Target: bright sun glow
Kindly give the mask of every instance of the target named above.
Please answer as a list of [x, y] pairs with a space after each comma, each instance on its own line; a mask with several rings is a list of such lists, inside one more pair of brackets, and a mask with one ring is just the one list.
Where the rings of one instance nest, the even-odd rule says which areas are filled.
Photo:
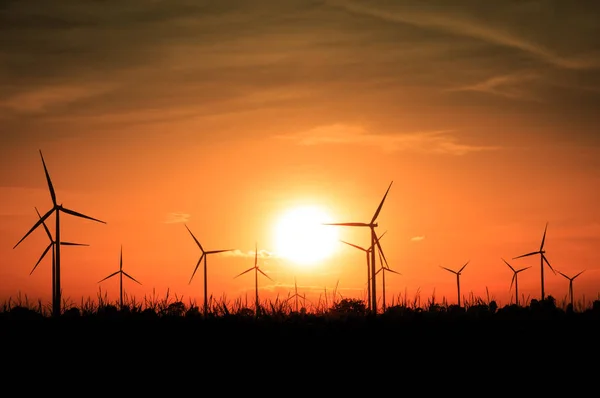
[[333, 221], [324, 210], [318, 207], [310, 206], [297, 207], [283, 214], [276, 226], [275, 236], [276, 250], [279, 255], [297, 264], [304, 266], [316, 265], [321, 261], [331, 256], [336, 251], [339, 244], [338, 235], [339, 228], [332, 226], [325, 226], [321, 223], [329, 223]]

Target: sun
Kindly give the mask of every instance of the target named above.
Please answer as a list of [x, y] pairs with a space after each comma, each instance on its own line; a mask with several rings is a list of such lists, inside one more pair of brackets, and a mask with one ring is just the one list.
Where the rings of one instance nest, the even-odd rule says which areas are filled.
[[339, 244], [338, 228], [321, 224], [333, 222], [325, 210], [317, 206], [300, 206], [289, 210], [280, 217], [275, 227], [275, 240], [276, 254], [298, 265], [305, 266], [313, 266], [330, 257], [336, 252]]

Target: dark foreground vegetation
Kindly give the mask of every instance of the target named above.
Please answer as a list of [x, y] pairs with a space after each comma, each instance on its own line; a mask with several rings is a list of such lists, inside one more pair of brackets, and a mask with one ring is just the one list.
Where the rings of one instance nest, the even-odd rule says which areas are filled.
[[462, 345], [479, 344], [490, 346], [494, 339], [501, 338], [507, 341], [523, 342], [537, 335], [531, 342], [563, 338], [589, 339], [590, 344], [600, 338], [600, 300], [593, 301], [589, 307], [574, 311], [572, 304], [560, 309], [552, 295], [541, 301], [531, 299], [527, 306], [507, 305], [499, 308], [494, 299], [486, 303], [482, 300], [463, 306], [434, 304], [431, 300], [424, 308], [406, 303], [390, 306], [376, 315], [369, 313], [363, 300], [345, 298], [317, 308], [308, 309], [288, 300], [278, 300], [259, 305], [258, 310], [239, 301], [230, 306], [226, 301], [218, 302], [212, 300], [206, 314], [194, 302], [187, 305], [179, 298], [171, 299], [167, 298], [136, 303], [134, 299], [122, 305], [105, 301], [100, 297], [96, 305], [89, 300], [81, 305], [67, 305], [59, 318], [49, 316], [49, 310], [39, 303], [35, 306], [21, 300], [6, 302], [0, 314], [0, 333], [18, 339], [36, 333], [36, 339], [45, 338], [66, 341], [97, 335], [103, 340], [118, 340], [127, 335], [138, 341], [170, 341], [207, 339], [215, 344], [233, 341], [241, 336], [245, 339], [256, 339], [266, 342], [285, 341], [308, 345], [332, 345], [376, 339], [382, 344], [385, 340], [388, 347], [427, 342], [432, 339], [450, 340], [458, 339]]
[[[576, 311], [572, 306], [558, 307], [553, 296], [542, 301], [530, 300], [526, 306], [508, 305], [499, 308], [494, 300], [469, 303], [463, 307], [430, 303], [422, 308], [406, 303], [391, 306], [374, 316], [368, 312], [363, 301], [345, 298], [317, 308], [296, 307], [294, 300], [279, 300], [259, 306], [259, 311], [238, 301], [232, 305], [212, 301], [206, 315], [194, 302], [187, 305], [180, 299], [146, 300], [141, 305], [132, 300], [122, 306], [100, 300], [94, 305], [89, 301], [78, 306], [66, 305], [62, 315], [55, 318], [49, 316], [47, 307], [17, 301], [6, 304], [0, 314], [0, 338], [3, 343], [3, 361], [14, 369], [44, 369], [50, 372], [79, 371], [83, 380], [108, 380], [106, 374], [119, 374], [133, 384], [134, 374], [141, 375], [147, 386], [175, 384], [185, 374], [194, 380], [208, 381], [253, 375], [281, 382], [292, 374], [304, 380], [304, 385], [338, 391], [341, 387], [350, 392], [371, 385], [371, 379], [385, 374], [393, 383], [407, 383], [417, 377], [422, 388], [451, 388], [452, 384], [441, 384], [439, 380], [458, 377], [474, 378], [489, 386], [498, 384], [497, 375], [518, 371], [533, 386], [538, 373], [567, 375], [573, 374], [592, 382], [594, 370], [600, 353], [600, 299]], [[219, 386], [229, 392], [242, 387], [232, 381]]]

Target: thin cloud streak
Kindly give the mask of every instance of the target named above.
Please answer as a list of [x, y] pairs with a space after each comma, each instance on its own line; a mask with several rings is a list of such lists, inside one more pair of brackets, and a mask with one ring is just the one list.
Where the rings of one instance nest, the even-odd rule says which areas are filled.
[[401, 12], [396, 12], [363, 5], [353, 1], [333, 0], [327, 0], [328, 4], [340, 7], [352, 13], [371, 16], [386, 21], [443, 30], [453, 34], [461, 35], [510, 48], [517, 49], [537, 57], [557, 67], [568, 69], [595, 69], [600, 67], [600, 59], [597, 54], [588, 55], [578, 58], [569, 58], [560, 56], [545, 48], [504, 30], [498, 28], [494, 29], [488, 25], [483, 25], [479, 22], [461, 16], [422, 11], [416, 11], [413, 5], [402, 8]]
[[168, 224], [180, 223], [184, 223], [189, 221], [191, 217], [191, 214], [178, 212], [171, 212], [173, 213], [169, 213], [166, 215], [166, 219], [164, 222]]
[[521, 72], [511, 74], [499, 75], [493, 76], [483, 81], [474, 84], [461, 87], [451, 88], [447, 89], [448, 92], [468, 91], [477, 92], [518, 100], [539, 102], [543, 102], [544, 100], [531, 92], [526, 83], [540, 79], [540, 74], [533, 72]]
[[276, 135], [275, 138], [293, 141], [300, 145], [351, 144], [370, 145], [378, 148], [386, 152], [408, 151], [455, 155], [459, 156], [467, 153], [501, 149], [494, 146], [481, 146], [458, 143], [456, 138], [450, 134], [452, 130], [431, 131], [393, 134], [373, 134], [360, 126], [339, 124], [317, 127], [304, 132], [284, 135]]
[[[220, 253], [220, 254], [224, 256], [235, 257], [254, 258], [257, 252], [253, 251], [244, 251], [237, 249], [236, 250]], [[279, 257], [273, 252], [264, 249], [258, 250], [258, 257], [262, 259], [275, 259]]]
[[415, 236], [410, 239], [413, 242], [419, 242], [424, 240], [425, 238], [425, 236]]
[[91, 84], [88, 83], [84, 84], [50, 85], [39, 87], [16, 93], [0, 102], [0, 108], [6, 108], [12, 111], [22, 113], [41, 113], [46, 112], [51, 108], [76, 102], [94, 97], [110, 91], [115, 85], [109, 85]]

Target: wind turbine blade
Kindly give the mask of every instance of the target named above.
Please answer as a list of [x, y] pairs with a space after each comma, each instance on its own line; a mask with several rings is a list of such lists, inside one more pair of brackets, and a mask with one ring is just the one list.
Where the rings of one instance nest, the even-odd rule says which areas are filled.
[[135, 282], [141, 285], [142, 285], [141, 282], [140, 282], [128, 274], [124, 271], [123, 270], [123, 275]]
[[251, 267], [253, 268], [250, 268], [235, 276], [234, 279], [242, 275], [254, 270], [255, 268], [256, 267]]
[[115, 272], [109, 275], [98, 282], [99, 283], [116, 275], [120, 273], [122, 271], [115, 271]]
[[542, 254], [542, 258], [543, 260], [548, 266], [552, 271], [555, 275], [556, 273], [556, 272], [551, 265], [545, 256], [545, 255]]
[[515, 257], [513, 259], [523, 258], [524, 257], [535, 255], [541, 253], [538, 251], [534, 251], [536, 252], [532, 252]]
[[457, 272], [448, 268], [441, 266], [440, 267], [452, 273], [457, 274]]
[[122, 252], [123, 254], [122, 246], [121, 244], [120, 253], [120, 259], [119, 266], [121, 271], [122, 271], [123, 265], [123, 259]]
[[388, 267], [387, 269], [386, 267], [386, 271], [394, 273], [399, 275], [403, 275], [401, 273], [392, 269]]
[[254, 265], [255, 269], [257, 267], [258, 251], [257, 246], [257, 242], [255, 242], [255, 260]]
[[204, 254], [204, 250], [202, 246], [195, 236], [194, 235], [186, 224], [184, 224], [186, 228], [196, 243], [197, 245], [201, 250]]
[[386, 258], [381, 246], [378, 239], [377, 241], [376, 239], [376, 244], [379, 250], [378, 250], [380, 257], [380, 262], [382, 257], [383, 258], [382, 267], [383, 265], [383, 261], [388, 269], [389, 267], [389, 265]]
[[557, 271], [558, 273], [567, 279], [571, 280], [570, 279], [572, 278], [570, 278], [565, 274], [559, 271]]
[[385, 269], [386, 265], [384, 261], [380, 250], [377, 251], [380, 263], [380, 267]]
[[87, 219], [105, 224], [106, 224], [106, 222], [89, 216], [83, 214], [63, 207], [60, 207], [60, 210], [68, 214], [78, 217]]
[[467, 266], [470, 261], [470, 260], [466, 262], [463, 266], [458, 272], [459, 273], [461, 273], [466, 266]]
[[193, 272], [191, 277], [188, 283], [189, 284], [191, 284], [191, 282], [201, 263], [205, 255], [205, 253], [203, 252], [196, 265]]
[[354, 244], [341, 240], [339, 241], [343, 243], [344, 243], [358, 249], [367, 252], [365, 251], [369, 251], [368, 250], [364, 248]]
[[385, 200], [387, 196], [392, 185], [393, 181], [392, 181], [389, 186], [386, 192], [375, 213], [371, 221], [371, 224], [375, 223], [376, 220], [381, 210]]
[[54, 206], [57, 206], [57, 203], [55, 191], [48, 171], [45, 162], [41, 149], [39, 151], [43, 165], [49, 189], [52, 200]]
[[52, 242], [51, 242], [44, 251], [35, 265], [31, 271], [30, 274], [31, 275], [35, 270], [40, 263], [51, 248], [53, 244]]
[[531, 268], [531, 266], [527, 266], [529, 267], [526, 267], [516, 270], [515, 273], [518, 273], [530, 268]]
[[205, 253], [207, 254], [213, 254], [232, 251], [235, 249], [225, 249], [223, 250], [219, 250], [209, 251]]
[[35, 223], [34, 225], [13, 248], [14, 249], [15, 248], [28, 236], [40, 225], [51, 215], [54, 210], [55, 212], [55, 208], [53, 208], [50, 210]]
[[584, 270], [580, 272], [574, 276], [573, 276], [572, 280], [573, 280], [583, 273], [585, 270]]
[[364, 227], [368, 227], [371, 225], [366, 223], [352, 222], [348, 222], [350, 223], [322, 223], [322, 225], [341, 226], [345, 226]]
[[543, 237], [541, 242], [540, 251], [542, 251], [544, 246], [546, 235], [548, 224], [548, 222], [547, 222], [544, 230]]
[[65, 242], [61, 241], [60, 244], [60, 245], [69, 246], [90, 246], [89, 244], [85, 244], [69, 242]]
[[505, 259], [501, 258], [508, 267], [514, 272], [516, 272], [515, 270]]
[[258, 268], [257, 267], [258, 272], [259, 272], [266, 277], [272, 281], [274, 280], [270, 277], [260, 269]]
[[513, 275], [509, 289], [509, 291], [512, 290], [513, 285], [517, 276], [517, 275], [516, 271]]
[[377, 239], [378, 241], [382, 239], [383, 237], [384, 236], [385, 236], [388, 231], [387, 230], [383, 232]]
[[381, 267], [375, 272], [375, 275], [377, 275], [385, 268]]
[[[42, 224], [45, 230], [48, 237], [49, 237], [50, 241], [52, 241], [54, 240], [50, 232], [50, 231], [44, 221]], [[36, 212], [39, 218], [43, 218], [42, 217], [39, 212], [36, 206], [35, 208]]]

